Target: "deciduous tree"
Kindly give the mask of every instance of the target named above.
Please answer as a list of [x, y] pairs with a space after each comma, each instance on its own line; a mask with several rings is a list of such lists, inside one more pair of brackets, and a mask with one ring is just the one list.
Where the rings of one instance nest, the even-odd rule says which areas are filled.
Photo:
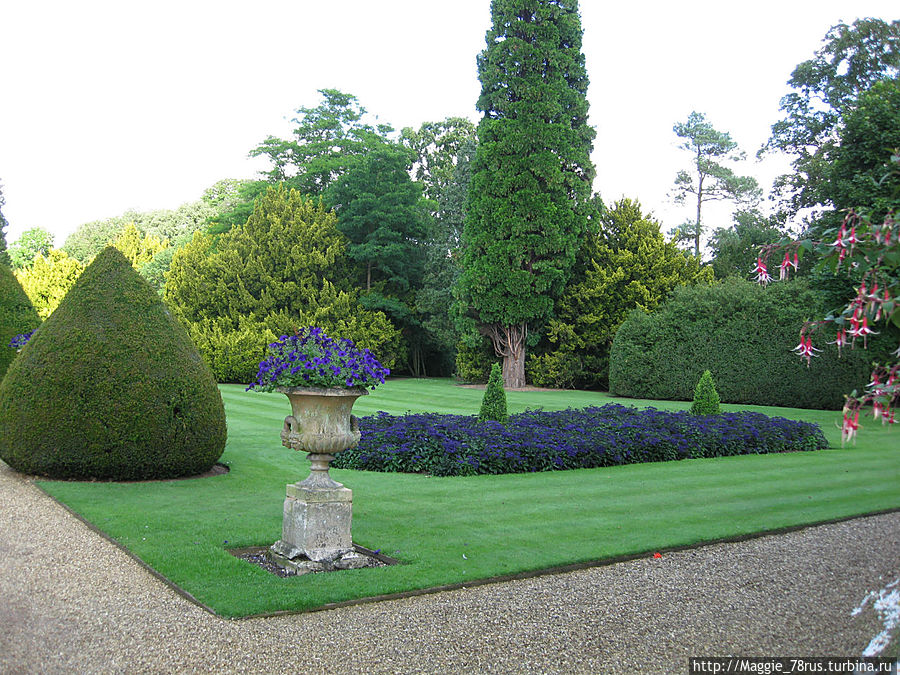
[[269, 183], [283, 182], [305, 195], [321, 195], [336, 178], [345, 173], [362, 156], [385, 143], [387, 134], [393, 130], [388, 124], [373, 125], [365, 121], [367, 111], [359, 103], [355, 96], [333, 89], [321, 89], [322, 101], [316, 108], [300, 107], [293, 121], [296, 125], [291, 139], [281, 139], [270, 136], [249, 153], [252, 157], [265, 156], [272, 166], [263, 174]]
[[846, 112], [839, 136], [839, 143], [830, 154], [832, 163], [828, 172], [828, 180], [822, 191], [823, 196], [829, 200], [840, 218], [844, 209], [867, 205], [870, 219], [881, 220], [888, 210], [896, 204], [895, 196], [900, 185], [900, 175], [889, 171], [887, 150], [900, 148], [900, 79], [878, 82], [860, 96], [851, 110]]
[[11, 263], [14, 269], [30, 267], [38, 253], [46, 255], [54, 244], [54, 238], [51, 232], [39, 227], [27, 230], [15, 241], [11, 244], [8, 250]]
[[425, 375], [424, 353], [426, 340], [416, 308], [415, 295], [421, 286], [429, 215], [422, 203], [422, 185], [410, 178], [412, 153], [403, 147], [386, 147], [369, 153], [344, 175], [335, 180], [326, 193], [326, 200], [335, 207], [338, 217], [337, 228], [347, 237], [347, 256], [356, 262], [360, 271], [361, 302], [366, 308], [385, 312], [402, 331], [409, 346], [410, 370], [415, 375]]
[[786, 235], [773, 217], [765, 217], [756, 209], [741, 209], [733, 215], [732, 227], [716, 229], [710, 240], [710, 247], [713, 256], [711, 265], [717, 279], [733, 276], [748, 279], [758, 256], [760, 247], [777, 242]]
[[425, 122], [417, 130], [410, 127], [402, 129], [400, 136], [400, 143], [414, 152], [413, 173], [415, 179], [423, 184], [423, 195], [436, 203], [441, 202], [444, 191], [453, 183], [458, 159], [465, 145], [475, 141], [475, 126], [468, 118], [450, 117], [438, 122]]
[[788, 216], [794, 216], [803, 209], [819, 207], [830, 200], [821, 190], [828, 187], [829, 154], [835, 146], [846, 113], [853, 109], [858, 98], [877, 82], [897, 78], [900, 73], [900, 20], [888, 22], [873, 18], [861, 18], [849, 25], [842, 22], [832, 27], [825, 36], [822, 48], [815, 53], [812, 59], [802, 62], [794, 69], [787, 84], [794, 90], [782, 98], [780, 108], [785, 116], [773, 125], [770, 139], [761, 151], [778, 150], [792, 158], [793, 171], [780, 177], [774, 185], [781, 202], [781, 207]]

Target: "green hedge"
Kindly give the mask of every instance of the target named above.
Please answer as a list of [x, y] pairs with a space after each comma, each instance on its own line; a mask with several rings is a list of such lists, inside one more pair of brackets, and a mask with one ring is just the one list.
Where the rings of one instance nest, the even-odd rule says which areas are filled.
[[100, 253], [13, 362], [0, 386], [0, 457], [18, 471], [57, 478], [131, 480], [170, 478], [201, 473], [211, 468], [224, 450], [226, 431], [224, 407], [214, 379], [181, 326], [154, 291], [117, 249], [110, 247]]
[[653, 314], [633, 311], [615, 335], [610, 358], [610, 393], [619, 396], [671, 400], [692, 400], [695, 385], [706, 369], [711, 371], [722, 402], [819, 409], [838, 409], [843, 405], [844, 395], [868, 383], [873, 361], [884, 362], [896, 344], [891, 335], [881, 335], [869, 342], [868, 349], [845, 350], [840, 358], [836, 347], [827, 344], [824, 332], [815, 338], [815, 345], [824, 351], [808, 365], [791, 351], [799, 342], [799, 331], [805, 320], [814, 320], [826, 315], [821, 296], [804, 281], [780, 282], [765, 287], [738, 279], [728, 279], [716, 285], [677, 289], [669, 301]]

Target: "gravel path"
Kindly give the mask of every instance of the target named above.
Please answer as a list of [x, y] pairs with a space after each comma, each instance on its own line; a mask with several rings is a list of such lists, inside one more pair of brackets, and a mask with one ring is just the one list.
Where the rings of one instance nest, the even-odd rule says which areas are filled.
[[[0, 461], [0, 673], [170, 673], [175, 672], [282, 673], [686, 673], [688, 656], [762, 655], [769, 656], [860, 655], [885, 624], [870, 600], [855, 617], [851, 614], [868, 596], [900, 578], [900, 513], [869, 517], [738, 543], [716, 545], [594, 569], [300, 615], [230, 622], [210, 615], [173, 592], [115, 546], [100, 537]], [[896, 650], [900, 629], [894, 629], [891, 649]]]

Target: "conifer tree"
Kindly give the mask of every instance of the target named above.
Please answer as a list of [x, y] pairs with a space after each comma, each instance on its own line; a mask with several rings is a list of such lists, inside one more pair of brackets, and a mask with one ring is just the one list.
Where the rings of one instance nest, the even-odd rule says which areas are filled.
[[495, 362], [492, 365], [491, 373], [486, 388], [478, 418], [481, 422], [489, 420], [498, 422], [505, 425], [508, 423], [508, 413], [506, 396], [503, 386], [501, 370], [499, 364]]
[[716, 390], [714, 381], [710, 370], [706, 369], [696, 385], [693, 401], [691, 408], [691, 413], [697, 415], [716, 415], [720, 414], [720, 398]]
[[588, 126], [587, 77], [582, 46], [582, 30], [577, 0], [492, 0], [492, 28], [486, 33], [486, 47], [477, 60], [482, 90], [476, 107], [484, 113], [477, 130], [478, 144], [463, 235], [464, 261], [458, 292], [467, 314], [492, 341], [497, 355], [503, 357], [503, 381], [508, 388], [524, 387], [526, 340], [530, 326], [537, 326], [552, 314], [555, 299], [563, 292], [586, 222], [594, 170], [590, 157], [595, 130]]

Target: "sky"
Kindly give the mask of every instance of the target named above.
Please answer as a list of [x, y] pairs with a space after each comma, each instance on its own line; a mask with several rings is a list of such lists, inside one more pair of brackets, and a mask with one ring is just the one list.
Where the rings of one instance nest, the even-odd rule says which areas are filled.
[[[268, 136], [289, 137], [296, 108], [320, 103], [319, 89], [334, 88], [354, 95], [372, 115], [398, 129], [459, 115], [478, 121], [475, 105], [480, 90], [475, 60], [490, 24], [490, 0], [333, 0], [324, 3], [307, 0], [157, 0], [151, 3], [96, 0], [1, 0], [0, 17], [0, 172], [9, 244], [28, 228], [43, 227], [54, 234], [56, 247], [80, 224], [136, 210], [172, 209], [201, 197], [204, 190], [223, 178], [252, 178], [267, 165], [247, 154]], [[767, 140], [793, 67], [813, 56], [831, 25], [861, 17], [898, 18], [897, 0], [761, 0], [751, 3], [581, 0], [580, 6], [589, 79], [590, 123], [597, 131], [592, 158], [598, 171], [594, 186], [608, 204], [624, 196], [637, 200], [669, 229], [690, 219], [695, 207], [674, 205], [670, 195], [676, 173], [690, 164], [672, 129], [693, 111], [703, 112], [717, 129], [728, 132], [750, 158], [734, 170], [756, 177], [767, 191], [773, 178], [790, 167], [782, 156], [756, 162], [755, 151]], [[705, 221], [711, 227], [730, 225], [730, 208], [706, 210]]]

